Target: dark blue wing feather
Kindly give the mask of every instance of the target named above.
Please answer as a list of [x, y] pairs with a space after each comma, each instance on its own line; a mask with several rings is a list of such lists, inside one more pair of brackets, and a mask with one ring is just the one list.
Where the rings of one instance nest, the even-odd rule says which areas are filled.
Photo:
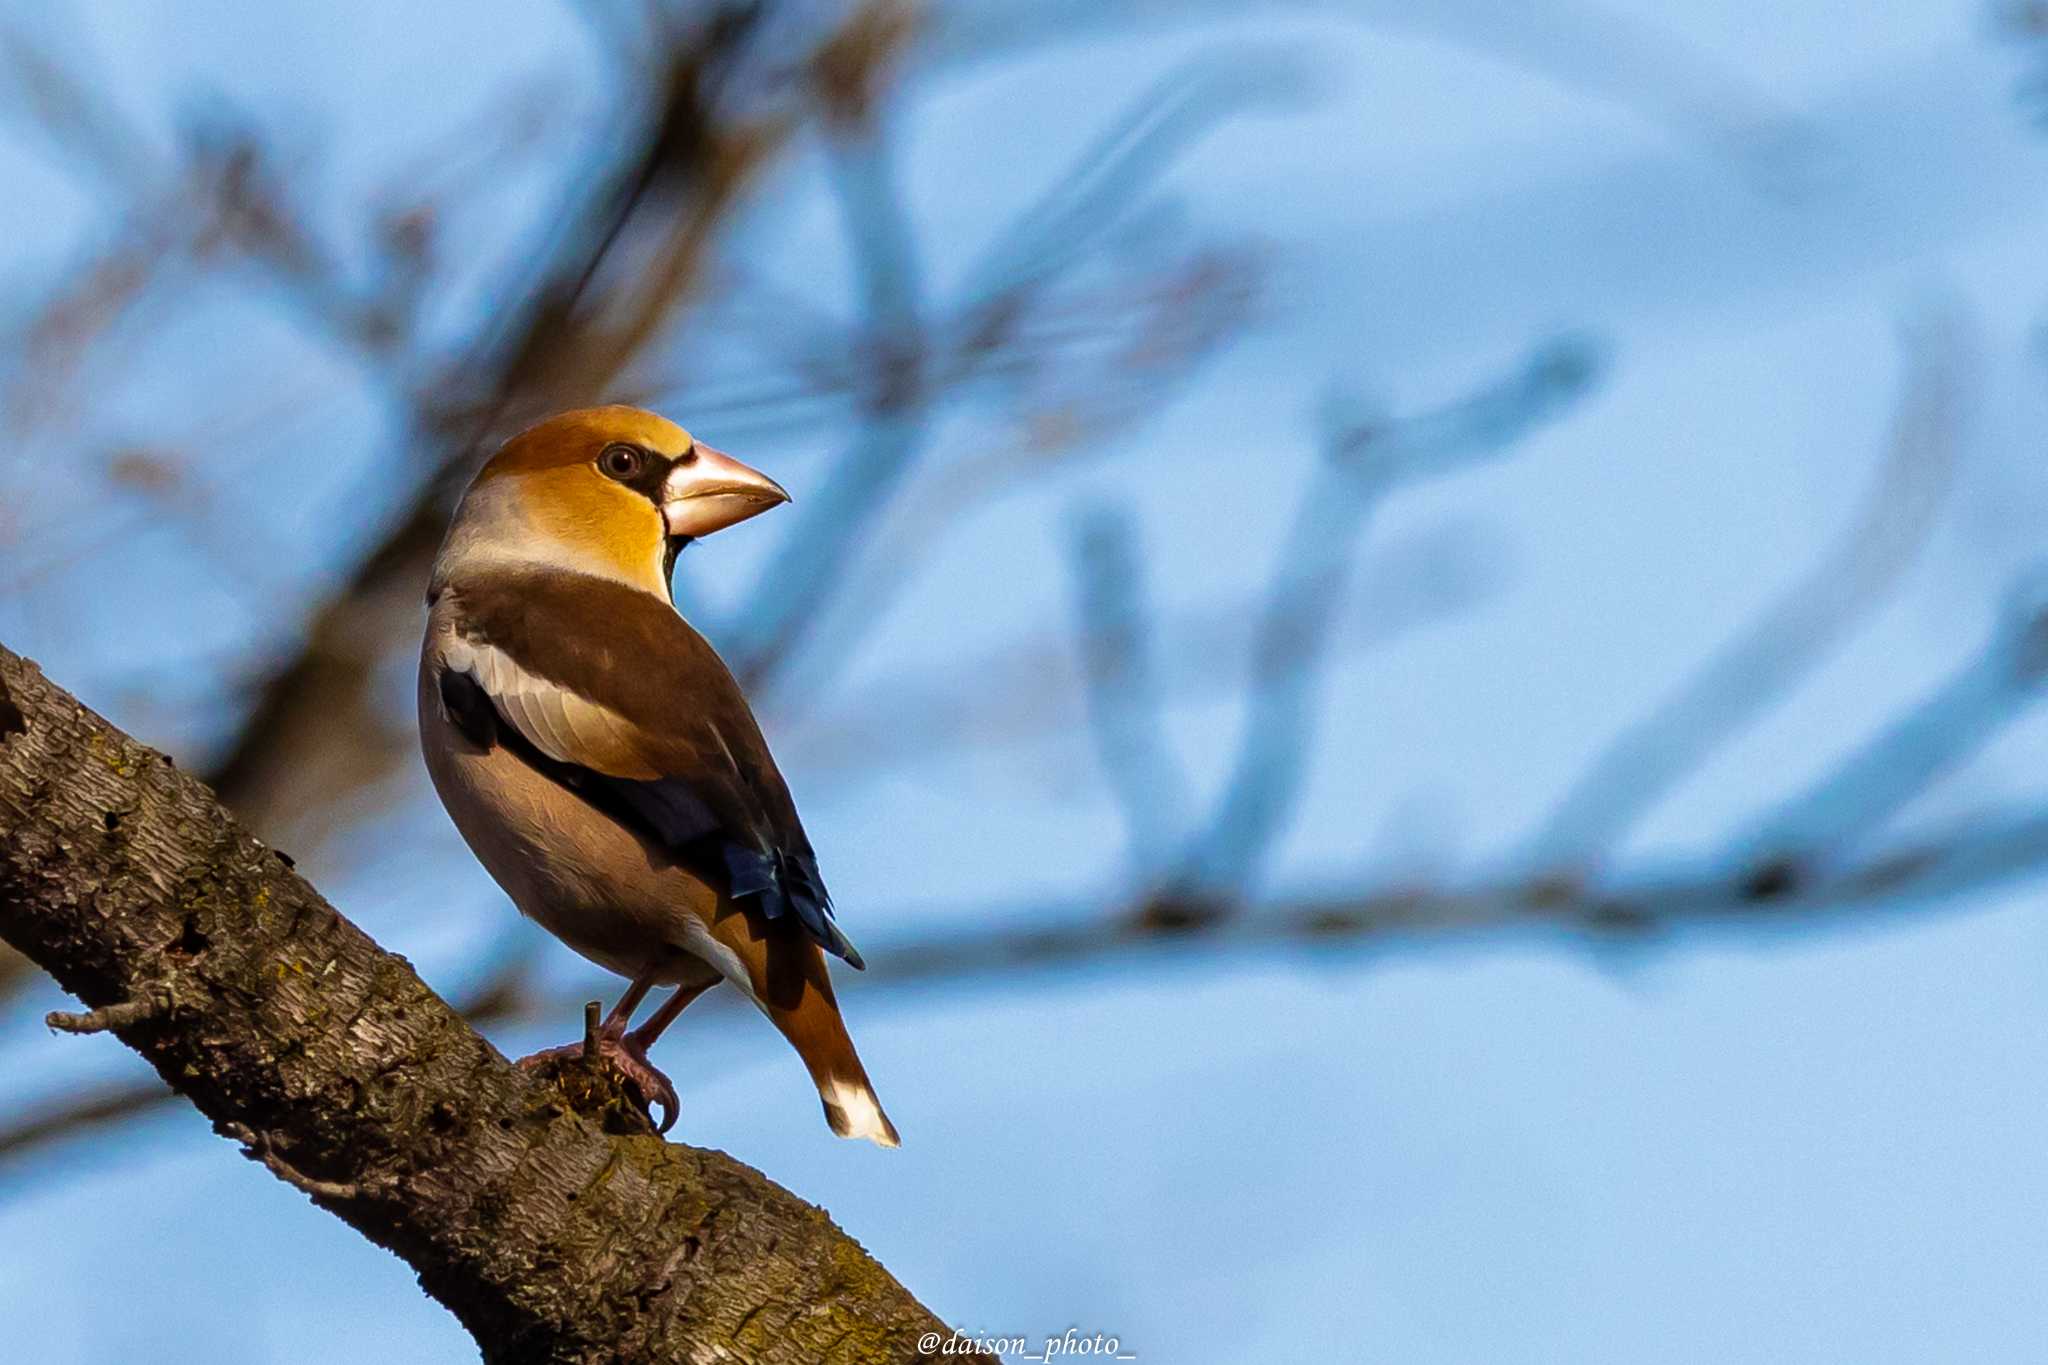
[[617, 778], [587, 770], [589, 783], [610, 792], [620, 804], [632, 813], [636, 825], [657, 836], [657, 841], [675, 850], [721, 833], [726, 823], [701, 793], [686, 782], [673, 778], [645, 781]]

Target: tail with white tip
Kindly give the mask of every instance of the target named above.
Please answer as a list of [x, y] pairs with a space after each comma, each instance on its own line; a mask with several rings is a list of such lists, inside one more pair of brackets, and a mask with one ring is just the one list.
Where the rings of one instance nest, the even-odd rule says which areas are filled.
[[888, 1149], [901, 1145], [897, 1130], [882, 1109], [841, 1017], [823, 950], [810, 936], [800, 932], [759, 933], [747, 915], [723, 915], [713, 922], [712, 934], [730, 950], [731, 976], [783, 1034], [801, 1058], [818, 1091], [829, 1126], [840, 1137], [864, 1138]]
[[836, 1135], [848, 1138], [864, 1138], [888, 1149], [901, 1145], [897, 1130], [884, 1112], [847, 1031], [828, 983], [819, 988], [816, 983], [804, 990], [791, 1008], [781, 1008], [772, 1000], [766, 1003], [766, 1012], [800, 1055], [818, 1090], [828, 1124]]

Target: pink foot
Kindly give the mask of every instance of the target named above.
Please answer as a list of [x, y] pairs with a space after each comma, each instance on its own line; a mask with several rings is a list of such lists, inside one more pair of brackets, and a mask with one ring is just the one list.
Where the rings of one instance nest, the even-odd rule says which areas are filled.
[[[662, 1114], [656, 1123], [657, 1132], [664, 1134], [671, 1128], [679, 1111], [679, 1101], [673, 1085], [647, 1058], [644, 1044], [633, 1036], [608, 1029], [599, 1033], [597, 1039], [599, 1055], [633, 1087], [644, 1106], [659, 1106]], [[516, 1065], [525, 1070], [536, 1070], [550, 1063], [576, 1060], [584, 1056], [584, 1043], [578, 1042], [543, 1050], [518, 1060]]]

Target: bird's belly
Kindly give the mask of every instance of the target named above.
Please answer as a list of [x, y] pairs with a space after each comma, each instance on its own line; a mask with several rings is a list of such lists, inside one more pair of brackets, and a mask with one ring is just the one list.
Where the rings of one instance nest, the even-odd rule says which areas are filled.
[[423, 681], [419, 709], [427, 767], [438, 794], [471, 850], [520, 910], [580, 954], [610, 970], [629, 977], [672, 962], [662, 981], [702, 981], [706, 963], [722, 976], [746, 983], [742, 964], [706, 929], [718, 909], [715, 890], [610, 818], [501, 747], [479, 751], [449, 723]]

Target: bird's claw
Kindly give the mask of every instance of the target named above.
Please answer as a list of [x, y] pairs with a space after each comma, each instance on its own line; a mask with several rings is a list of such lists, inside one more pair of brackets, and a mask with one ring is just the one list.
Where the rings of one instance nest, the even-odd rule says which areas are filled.
[[665, 1135], [674, 1124], [680, 1108], [677, 1093], [667, 1077], [647, 1060], [644, 1048], [629, 1035], [621, 1041], [620, 1051], [610, 1059], [638, 1091], [644, 1104], [651, 1107], [658, 1106], [660, 1113], [655, 1125], [657, 1134]]
[[[654, 1120], [657, 1133], [664, 1134], [673, 1126], [680, 1109], [677, 1093], [668, 1078], [648, 1060], [644, 1043], [632, 1035], [604, 1032], [597, 1035], [598, 1054], [635, 1092], [644, 1108], [659, 1107], [659, 1118]], [[577, 1061], [585, 1055], [585, 1043], [578, 1042], [542, 1050], [521, 1059], [515, 1064], [524, 1070], [536, 1071], [552, 1063]]]

